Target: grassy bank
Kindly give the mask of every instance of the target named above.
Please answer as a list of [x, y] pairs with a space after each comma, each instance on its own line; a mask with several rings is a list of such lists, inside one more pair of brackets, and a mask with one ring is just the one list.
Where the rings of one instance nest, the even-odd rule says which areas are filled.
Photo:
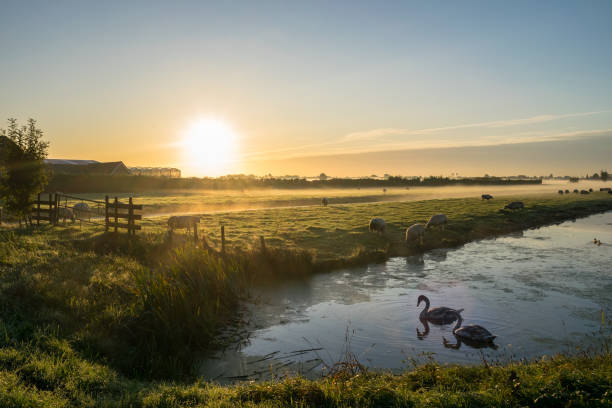
[[189, 384], [166, 382], [145, 382], [125, 378], [103, 364], [93, 363], [85, 359], [66, 342], [49, 335], [41, 335], [19, 348], [3, 346], [0, 350], [0, 405], [14, 407], [78, 407], [89, 406], [112, 407], [308, 407], [523, 407], [609, 407], [612, 403], [612, 358], [610, 354], [576, 357], [557, 356], [530, 363], [515, 363], [502, 366], [443, 366], [433, 363], [417, 367], [401, 375], [362, 372], [356, 375], [341, 374], [316, 381], [289, 379], [278, 382], [229, 386], [224, 387], [200, 381]]
[[[445, 212], [450, 220], [445, 231], [431, 231], [426, 237], [425, 248], [454, 246], [476, 239], [570, 219], [612, 209], [612, 196], [598, 193], [586, 196], [546, 196], [523, 198], [527, 208], [512, 213], [501, 209], [505, 202], [458, 199], [234, 212], [203, 216], [201, 226], [208, 245], [192, 242], [179, 232], [172, 239], [165, 233], [164, 218], [145, 219], [143, 232], [134, 239], [74, 226], [30, 230], [0, 229], [0, 406], [65, 406], [130, 404], [140, 406], [263, 404], [268, 405], [304, 404], [315, 402], [329, 406], [374, 406], [383, 401], [409, 404], [429, 400], [433, 406], [482, 401], [483, 405], [502, 405], [500, 395], [509, 398], [507, 406], [529, 404], [528, 400], [555, 401], [577, 391], [575, 399], [611, 398], [600, 390], [609, 389], [611, 368], [609, 355], [556, 360], [527, 365], [487, 369], [422, 367], [415, 373], [397, 377], [375, 374], [315, 382], [288, 379], [285, 383], [223, 388], [203, 383], [189, 384], [193, 353], [222, 347], [226, 339], [219, 336], [220, 328], [244, 324], [239, 311], [239, 302], [247, 296], [249, 287], [272, 280], [301, 276], [333, 267], [364, 262], [424, 250], [402, 243], [403, 229], [414, 222], [424, 222], [432, 213]], [[494, 387], [509, 387], [499, 379], [515, 370], [524, 385], [519, 394], [499, 394]], [[371, 216], [383, 216], [390, 226], [386, 234], [381, 236], [366, 231]], [[219, 225], [227, 226], [228, 251], [219, 254]], [[562, 363], [577, 376], [574, 382], [557, 372]], [[163, 378], [189, 382], [168, 385], [155, 382]], [[436, 373], [434, 382], [422, 382], [429, 370]], [[265, 251], [257, 242], [260, 235], [267, 237]]]

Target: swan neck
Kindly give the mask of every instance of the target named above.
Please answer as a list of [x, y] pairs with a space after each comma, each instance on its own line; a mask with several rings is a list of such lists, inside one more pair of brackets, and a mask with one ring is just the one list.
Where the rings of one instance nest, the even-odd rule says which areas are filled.
[[453, 330], [453, 333], [458, 329], [461, 327], [462, 322], [462, 318], [460, 314], [458, 312], [457, 314], [457, 322]]

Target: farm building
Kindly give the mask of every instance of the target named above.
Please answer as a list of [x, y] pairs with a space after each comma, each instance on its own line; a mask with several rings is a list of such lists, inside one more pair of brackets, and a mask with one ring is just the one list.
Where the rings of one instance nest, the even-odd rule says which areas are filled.
[[130, 172], [123, 162], [119, 161], [115, 162], [100, 162], [93, 160], [74, 160], [52, 159], [48, 159], [44, 161], [54, 174], [83, 175], [129, 175]]
[[158, 177], [181, 178], [181, 172], [178, 168], [147, 167], [129, 167], [131, 174], [136, 175], [151, 176]]

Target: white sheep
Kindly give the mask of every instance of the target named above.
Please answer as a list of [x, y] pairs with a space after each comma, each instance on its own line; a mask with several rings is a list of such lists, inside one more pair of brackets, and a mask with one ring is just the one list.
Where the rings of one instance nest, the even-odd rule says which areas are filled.
[[443, 231], [445, 227], [445, 225], [448, 221], [447, 215], [443, 214], [436, 214], [431, 217], [425, 226], [425, 228], [433, 227], [437, 226], [441, 226]]
[[58, 208], [57, 209], [57, 218], [58, 220], [62, 219], [64, 224], [66, 223], [66, 219], [70, 219], [74, 224], [75, 220], [75, 217], [73, 212], [70, 208], [60, 207]]
[[91, 218], [91, 214], [90, 209], [88, 204], [84, 202], [79, 202], [73, 206], [73, 211], [76, 218], [82, 220], [84, 217], [86, 214], [89, 222]]
[[175, 229], [179, 229], [186, 228], [188, 233], [192, 230], [190, 229], [196, 227], [194, 226], [200, 222], [200, 218], [196, 216], [171, 216], [168, 220], [168, 225], [171, 231]]
[[374, 232], [380, 233], [384, 233], [385, 232], [386, 224], [383, 218], [372, 218], [369, 224], [369, 231]]
[[413, 241], [417, 239], [419, 239], [420, 244], [423, 245], [424, 235], [425, 231], [425, 227], [421, 224], [415, 224], [406, 229], [405, 239], [408, 243], [408, 241]]

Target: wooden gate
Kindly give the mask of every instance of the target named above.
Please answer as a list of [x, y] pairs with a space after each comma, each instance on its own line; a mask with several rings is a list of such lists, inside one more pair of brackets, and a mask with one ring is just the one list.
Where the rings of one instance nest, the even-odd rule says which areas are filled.
[[[107, 232], [111, 227], [117, 233], [119, 228], [127, 229], [128, 234], [135, 235], [135, 231], [141, 229], [141, 225], [136, 225], [135, 221], [143, 219], [140, 214], [136, 214], [133, 212], [142, 210], [142, 205], [133, 204], [133, 200], [131, 196], [128, 203], [123, 203], [119, 202], [118, 198], [114, 196], [114, 201], [110, 201], [108, 196], [105, 196], [105, 228]], [[120, 222], [120, 220], [125, 220], [128, 222]]]
[[32, 219], [36, 221], [36, 225], [39, 226], [41, 221], [46, 221], [54, 225], [57, 221], [57, 204], [54, 198], [52, 193], [48, 193], [48, 200], [41, 200], [41, 196], [40, 192], [37, 196], [37, 200], [34, 201], [34, 207], [33, 212]]

